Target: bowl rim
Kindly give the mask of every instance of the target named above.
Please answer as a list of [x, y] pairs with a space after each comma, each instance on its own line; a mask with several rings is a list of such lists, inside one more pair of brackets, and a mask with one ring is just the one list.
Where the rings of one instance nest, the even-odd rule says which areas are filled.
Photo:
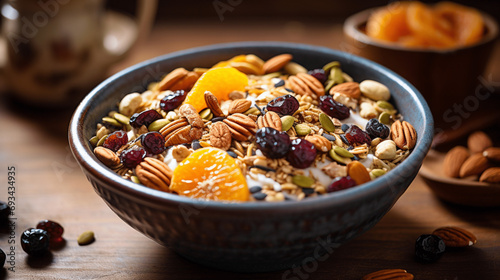
[[112, 185], [115, 190], [130, 198], [137, 199], [157, 207], [162, 204], [195, 205], [204, 209], [223, 211], [227, 210], [245, 212], [256, 212], [267, 213], [271, 210], [275, 212], [301, 212], [310, 209], [316, 209], [328, 206], [354, 203], [361, 197], [380, 192], [386, 190], [396, 192], [391, 189], [390, 182], [395, 182], [398, 178], [398, 172], [390, 172], [381, 177], [356, 187], [337, 192], [333, 195], [321, 195], [299, 201], [275, 202], [255, 202], [233, 203], [198, 200], [153, 189], [147, 187], [122, 178], [97, 160], [92, 151], [86, 147], [83, 131], [83, 123], [85, 115], [89, 112], [91, 101], [98, 95], [119, 80], [125, 75], [162, 61], [201, 52], [220, 51], [237, 48], [269, 48], [274, 47], [331, 54], [349, 59], [362, 66], [372, 68], [400, 85], [410, 95], [412, 100], [416, 101], [416, 109], [422, 113], [423, 133], [414, 149], [405, 161], [396, 167], [400, 171], [408, 170], [403, 173], [408, 173], [414, 168], [419, 168], [425, 156], [430, 148], [433, 136], [433, 119], [428, 106], [423, 97], [414, 86], [397, 74], [385, 67], [372, 61], [349, 53], [320, 46], [276, 41], [246, 41], [242, 42], [225, 43], [191, 48], [162, 55], [131, 66], [113, 75], [94, 88], [81, 102], [75, 111], [70, 122], [68, 136], [70, 148], [75, 158], [84, 172], [92, 174], [94, 178], [108, 185]]
[[358, 27], [361, 25], [366, 24], [367, 20], [371, 14], [377, 10], [388, 6], [380, 6], [367, 9], [354, 14], [345, 19], [343, 26], [343, 32], [348, 36], [366, 45], [372, 45], [377, 47], [399, 51], [414, 52], [419, 52], [435, 54], [444, 54], [453, 53], [462, 50], [470, 49], [479, 46], [484, 45], [490, 42], [494, 42], [498, 38], [499, 30], [499, 25], [493, 17], [483, 11], [479, 11], [483, 18], [485, 27], [488, 29], [488, 33], [480, 40], [470, 45], [444, 49], [427, 48], [417, 47], [406, 47], [376, 39], [370, 37], [363, 32], [360, 31]]

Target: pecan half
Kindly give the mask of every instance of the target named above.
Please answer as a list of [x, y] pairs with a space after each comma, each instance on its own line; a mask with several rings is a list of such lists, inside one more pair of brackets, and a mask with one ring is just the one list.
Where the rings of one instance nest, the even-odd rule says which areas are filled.
[[136, 166], [135, 172], [141, 183], [151, 188], [164, 191], [169, 191], [169, 187], [173, 173], [167, 164], [157, 159], [150, 157], [146, 157], [143, 162]]
[[392, 124], [391, 129], [391, 138], [396, 144], [400, 149], [409, 150], [415, 148], [417, 138], [417, 134], [415, 129], [412, 125], [405, 121], [401, 122], [402, 121], [398, 120]]
[[306, 73], [298, 73], [297, 75], [293, 75], [288, 78], [288, 81], [291, 89], [296, 93], [302, 95], [312, 95], [321, 96], [325, 94], [324, 86], [314, 77]]
[[225, 116], [221, 108], [218, 100], [217, 97], [210, 92], [208, 91], [207, 90], [204, 94], [204, 98], [208, 108], [209, 108], [214, 115], [214, 116], [218, 117]]
[[228, 126], [228, 125], [223, 122], [217, 122], [213, 124], [212, 124], [210, 128], [210, 130], [209, 137], [211, 146], [227, 151], [230, 148], [231, 144], [232, 137], [231, 136], [231, 132]]
[[240, 113], [246, 112], [251, 106], [252, 105], [252, 101], [245, 99], [238, 99], [233, 101], [232, 101], [229, 107], [228, 112], [229, 114]]
[[160, 132], [165, 139], [165, 146], [169, 146], [192, 142], [193, 141], [201, 138], [203, 131], [204, 125], [203, 121], [192, 105], [188, 104], [183, 104], [179, 109], [179, 114], [183, 117], [170, 123], [163, 127]]
[[227, 124], [232, 136], [235, 140], [242, 141], [248, 140], [250, 136], [255, 135], [257, 128], [256, 123], [249, 117], [245, 115], [240, 113], [236, 113], [229, 116], [222, 121]]
[[410, 280], [414, 279], [414, 276], [406, 271], [407, 270], [399, 269], [383, 269], [385, 270], [380, 270], [366, 275], [361, 279], [364, 280], [384, 280], [395, 279], [406, 280]]
[[464, 247], [471, 246], [477, 242], [476, 236], [470, 232], [462, 228], [456, 227], [442, 227], [434, 230], [432, 234], [439, 236], [444, 242], [447, 247]]
[[273, 128], [279, 131], [283, 130], [282, 129], [282, 123], [281, 119], [277, 113], [272, 111], [268, 111], [265, 115], [261, 116], [259, 116], [257, 120], [258, 128], [269, 127]]

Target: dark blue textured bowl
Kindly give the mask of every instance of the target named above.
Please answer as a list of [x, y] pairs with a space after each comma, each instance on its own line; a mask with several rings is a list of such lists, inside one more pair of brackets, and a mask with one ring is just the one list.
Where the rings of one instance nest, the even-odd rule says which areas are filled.
[[[430, 146], [433, 133], [433, 121], [428, 107], [420, 93], [408, 82], [393, 72], [371, 61], [346, 53], [316, 46], [277, 42], [242, 42], [196, 48], [169, 54], [135, 65], [109, 78], [91, 92], [81, 103], [75, 112], [69, 128], [69, 141], [73, 154], [97, 192], [118, 216], [135, 229], [192, 261], [209, 266], [228, 270], [250, 272], [277, 270], [321, 260], [332, 253], [333, 249], [373, 227], [390, 209], [414, 179]], [[125, 95], [134, 91], [144, 91], [148, 83], [159, 80], [163, 75], [180, 66], [190, 69], [197, 67], [209, 67], [217, 62], [237, 55], [253, 53], [265, 59], [281, 53], [291, 53], [295, 61], [309, 69], [320, 67], [333, 60], [339, 60], [343, 70], [357, 81], [368, 79], [377, 80], [389, 87], [394, 102], [406, 120], [415, 126], [418, 136], [417, 144], [410, 156], [401, 164], [387, 174], [370, 182], [354, 188], [297, 202], [229, 204], [194, 200], [184, 197], [158, 191], [124, 180], [97, 160], [88, 141], [94, 134], [96, 125], [109, 110], [116, 108], [116, 103]]]

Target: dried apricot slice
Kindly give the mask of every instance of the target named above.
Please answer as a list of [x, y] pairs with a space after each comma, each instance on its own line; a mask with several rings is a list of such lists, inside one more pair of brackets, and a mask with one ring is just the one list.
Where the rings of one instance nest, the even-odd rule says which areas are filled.
[[194, 152], [181, 162], [174, 170], [170, 189], [180, 195], [198, 199], [224, 201], [247, 201], [249, 198], [249, 192], [246, 180], [235, 160], [226, 152], [216, 148], [208, 147], [199, 149]]
[[372, 14], [367, 22], [366, 31], [367, 35], [374, 38], [387, 41], [397, 42], [399, 38], [409, 35], [411, 32], [406, 21], [407, 14], [408, 2], [394, 2], [383, 8], [376, 11]]
[[219, 101], [225, 100], [229, 100], [229, 94], [233, 91], [244, 91], [246, 86], [248, 85], [248, 77], [244, 74], [232, 67], [222, 67], [220, 68], [213, 68], [204, 73], [197, 81], [187, 96], [184, 102], [186, 104], [190, 104], [199, 112], [207, 107], [204, 96], [205, 91], [209, 91], [216, 96]]
[[439, 2], [434, 7], [437, 18], [447, 21], [451, 26], [448, 30], [455, 39], [459, 45], [467, 45], [472, 44], [480, 40], [483, 34], [484, 24], [482, 18], [481, 13], [475, 9], [470, 8], [462, 5], [450, 2]]

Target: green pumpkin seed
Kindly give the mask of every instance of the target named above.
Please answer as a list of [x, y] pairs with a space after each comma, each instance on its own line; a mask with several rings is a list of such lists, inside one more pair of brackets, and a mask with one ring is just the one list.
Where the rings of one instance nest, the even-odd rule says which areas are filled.
[[92, 231], [85, 231], [87, 232], [83, 232], [77, 239], [78, 244], [81, 245], [87, 245], [91, 243], [95, 240], [94, 232]]
[[265, 80], [269, 79], [269, 80], [273, 78], [277, 78], [281, 76], [282, 74], [279, 72], [272, 72], [274, 73], [270, 73], [263, 76], [262, 78]]
[[135, 176], [131, 176], [131, 181], [138, 184], [142, 184], [141, 183], [138, 177], [134, 175]]
[[252, 107], [250, 108], [246, 111], [243, 113], [246, 115], [259, 115], [261, 114], [260, 110], [255, 107]]
[[316, 181], [312, 178], [307, 176], [301, 175], [296, 175], [292, 177], [292, 183], [300, 187], [307, 188], [311, 187], [315, 182]]
[[295, 118], [289, 115], [287, 115], [282, 117], [281, 116], [282, 127], [282, 131], [288, 131], [293, 125], [295, 121]]
[[386, 171], [382, 169], [373, 169], [370, 173], [371, 176], [372, 174], [375, 178], [378, 177], [379, 177], [387, 173], [386, 172]]
[[378, 121], [379, 119], [379, 122], [386, 125], [390, 125], [391, 120], [391, 116], [390, 114], [386, 112], [382, 112], [379, 116]]
[[335, 130], [335, 126], [329, 116], [324, 113], [320, 113], [319, 116], [319, 120], [324, 130], [328, 132], [334, 132]]
[[341, 66], [340, 64], [341, 63], [337, 61], [333, 61], [329, 63], [324, 66], [323, 65], [323, 70], [326, 72], [330, 71], [332, 68], [337, 67], [337, 68]]
[[206, 120], [210, 120], [211, 118], [210, 116], [211, 114], [213, 118], [213, 115], [210, 109], [208, 108], [207, 108], [203, 110], [199, 113], [201, 118]]
[[170, 120], [166, 119], [159, 119], [157, 120], [156, 120], [149, 125], [148, 128], [149, 131], [160, 131], [163, 127], [169, 123], [170, 123]]
[[90, 142], [92, 146], [97, 146], [97, 144], [99, 140], [100, 139], [96, 136], [93, 136], [93, 137], [89, 139], [89, 143]]
[[329, 152], [330, 157], [337, 162], [345, 165], [351, 162], [352, 160], [349, 158], [345, 158], [340, 156], [336, 153], [334, 149], [331, 149]]
[[334, 85], [335, 85], [335, 81], [330, 79], [331, 80], [328, 80], [326, 85], [325, 87], [325, 91], [327, 94]]
[[103, 117], [102, 120], [103, 123], [115, 126], [116, 127], [120, 127], [123, 125], [115, 119], [110, 117]]
[[342, 157], [347, 158], [353, 158], [354, 156], [353, 154], [346, 149], [345, 148], [338, 146], [336, 146], [333, 148], [336, 154]]
[[311, 128], [306, 124], [297, 124], [295, 127], [295, 129], [297, 133], [297, 135], [302, 136], [308, 135], [311, 131]]
[[129, 124], [130, 120], [130, 118], [128, 118], [128, 117], [124, 115], [119, 113], [115, 113], [113, 116], [116, 120], [122, 124], [126, 125]]
[[340, 68], [336, 67], [335, 67], [330, 70], [330, 79], [334, 81], [337, 84], [343, 83], [344, 81], [344, 79], [342, 75], [342, 70]]
[[299, 73], [307, 73], [307, 69], [305, 68], [301, 65], [297, 63], [293, 62], [289, 62], [283, 68], [285, 72], [291, 75], [295, 75]]
[[105, 141], [108, 136], [109, 135], [105, 135], [98, 140], [100, 141], [98, 141], [96, 146], [101, 146], [103, 145]]
[[379, 108], [387, 110], [394, 110], [394, 108], [392, 104], [386, 101], [384, 101], [380, 100], [382, 101], [377, 101], [376, 104]]

